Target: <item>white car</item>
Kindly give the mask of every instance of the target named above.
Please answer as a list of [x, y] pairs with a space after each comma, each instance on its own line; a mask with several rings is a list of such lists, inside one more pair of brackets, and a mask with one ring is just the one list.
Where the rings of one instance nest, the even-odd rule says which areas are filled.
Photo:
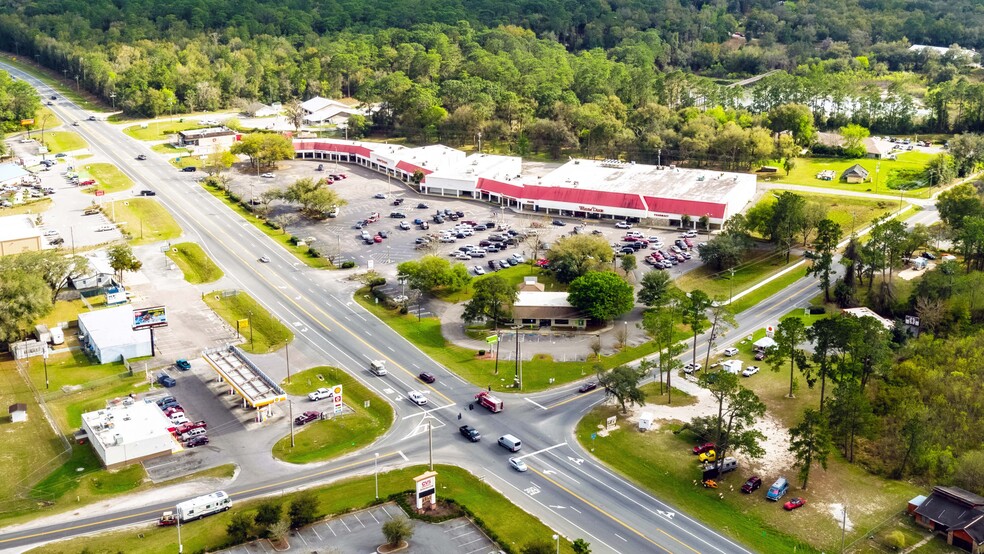
[[724, 348], [723, 354], [726, 356], [733, 356], [737, 355], [740, 351], [736, 348], [734, 347], [730, 347], [725, 349]]
[[405, 221], [403, 221], [399, 224], [399, 228], [403, 230], [409, 230], [411, 229], [411, 225]]
[[483, 275], [486, 273], [484, 269], [480, 266], [476, 265], [477, 266], [474, 266], [473, 270], [476, 275]]
[[467, 261], [472, 259], [472, 257], [467, 254], [463, 252], [459, 252], [452, 255], [455, 259], [463, 261]]
[[189, 422], [189, 421], [183, 412], [174, 412], [170, 417], [170, 421], [175, 425], [181, 425]]
[[331, 397], [332, 395], [331, 391], [327, 388], [320, 388], [308, 394], [308, 398], [312, 401], [316, 401]]
[[743, 370], [741, 374], [745, 377], [749, 377], [759, 372], [760, 369], [759, 366], [753, 366], [749, 366]]
[[260, 175], [263, 178], [269, 178], [271, 179], [275, 177], [276, 176], [272, 173], [264, 173]]
[[408, 394], [408, 398], [413, 402], [419, 406], [423, 406], [427, 404], [427, 400], [421, 392], [417, 391], [410, 391]]
[[615, 224], [616, 229], [617, 228], [622, 229], [627, 229], [632, 228], [630, 224], [624, 221], [620, 221]]
[[58, 235], [58, 231], [53, 229], [51, 230], [46, 230], [43, 234], [44, 236], [49, 237], [55, 236]]
[[684, 365], [684, 372], [690, 374], [701, 370], [702, 366], [700, 363], [693, 363]]
[[111, 231], [115, 229], [114, 225], [110, 225], [106, 224], [108, 225], [103, 225], [96, 228], [95, 227], [95, 231], [100, 232]]
[[509, 463], [511, 467], [518, 471], [523, 472], [527, 471], [528, 468], [524, 461], [518, 458], [509, 458]]

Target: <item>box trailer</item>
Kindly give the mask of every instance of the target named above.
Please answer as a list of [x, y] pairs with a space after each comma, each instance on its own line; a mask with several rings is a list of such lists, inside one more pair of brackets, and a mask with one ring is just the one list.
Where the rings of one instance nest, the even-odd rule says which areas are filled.
[[231, 500], [226, 492], [221, 491], [216, 492], [194, 498], [190, 500], [180, 503], [176, 507], [176, 511], [181, 522], [187, 522], [230, 509], [232, 504]]

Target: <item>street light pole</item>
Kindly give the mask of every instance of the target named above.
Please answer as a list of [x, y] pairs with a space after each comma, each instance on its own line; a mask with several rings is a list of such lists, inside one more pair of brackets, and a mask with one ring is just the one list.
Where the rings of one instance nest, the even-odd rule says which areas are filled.
[[290, 429], [291, 448], [295, 447], [294, 432], [294, 426], [292, 412], [292, 400], [288, 399], [289, 413], [289, 419], [288, 421]]
[[291, 384], [291, 379], [289, 359], [289, 340], [285, 340], [286, 367], [287, 375], [287, 379], [286, 377], [287, 384]]
[[556, 541], [556, 550], [557, 554], [559, 554], [559, 535], [555, 534], [551, 537]]
[[374, 453], [374, 466], [375, 488], [375, 497], [377, 501], [379, 499], [378, 476], [378, 463], [379, 453]]
[[729, 281], [730, 289], [729, 299], [729, 303], [730, 305], [733, 301], [733, 282], [734, 272], [735, 272], [734, 268], [730, 268], [730, 277]]
[[252, 314], [251, 310], [248, 313], [248, 322], [250, 330], [251, 349], [255, 349], [255, 345], [253, 333], [253, 328], [251, 320]]

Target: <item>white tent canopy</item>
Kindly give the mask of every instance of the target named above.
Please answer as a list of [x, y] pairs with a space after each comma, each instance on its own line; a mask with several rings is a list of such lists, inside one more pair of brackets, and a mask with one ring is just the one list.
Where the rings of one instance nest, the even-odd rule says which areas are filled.
[[769, 337], [763, 337], [753, 343], [755, 347], [762, 348], [770, 348], [776, 346], [776, 341]]

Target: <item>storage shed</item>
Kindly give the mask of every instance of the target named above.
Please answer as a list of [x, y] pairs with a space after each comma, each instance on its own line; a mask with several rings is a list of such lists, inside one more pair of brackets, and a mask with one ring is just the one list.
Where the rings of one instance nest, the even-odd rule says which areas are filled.
[[11, 420], [14, 423], [23, 422], [27, 421], [28, 417], [27, 410], [27, 405], [24, 403], [16, 403], [8, 407]]

